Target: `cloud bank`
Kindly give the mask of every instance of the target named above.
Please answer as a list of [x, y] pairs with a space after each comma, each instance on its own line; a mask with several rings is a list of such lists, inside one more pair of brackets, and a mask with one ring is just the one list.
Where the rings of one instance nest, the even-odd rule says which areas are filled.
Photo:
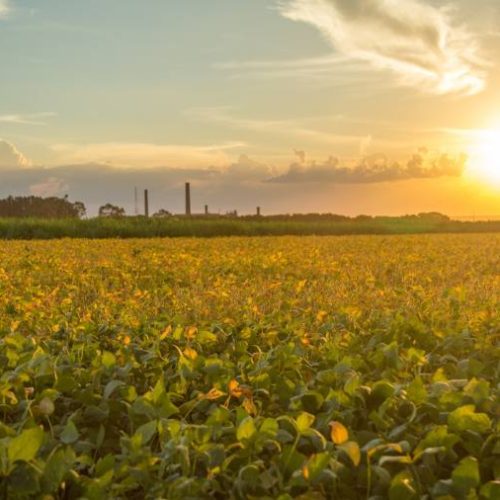
[[479, 57], [479, 48], [474, 36], [464, 28], [454, 24], [448, 10], [438, 8], [416, 0], [280, 0], [279, 5], [280, 14], [291, 20], [309, 23], [319, 30], [341, 55], [366, 62], [377, 68], [391, 70], [397, 75], [400, 83], [439, 94], [455, 93], [476, 94], [485, 88], [484, 64]]
[[24, 156], [14, 145], [4, 140], [0, 139], [0, 168], [21, 167], [27, 167], [31, 165], [31, 161]]
[[332, 157], [322, 163], [313, 162], [306, 164], [300, 156], [301, 161], [292, 163], [284, 174], [272, 178], [267, 182], [278, 183], [324, 183], [347, 184], [370, 184], [384, 182], [390, 182], [413, 179], [448, 177], [457, 177], [461, 176], [466, 166], [467, 156], [462, 154], [457, 157], [451, 157], [445, 154], [431, 157], [425, 149], [421, 149], [418, 153], [414, 154], [406, 163], [391, 161], [384, 155], [380, 154], [368, 156], [353, 166], [343, 166], [338, 158]]

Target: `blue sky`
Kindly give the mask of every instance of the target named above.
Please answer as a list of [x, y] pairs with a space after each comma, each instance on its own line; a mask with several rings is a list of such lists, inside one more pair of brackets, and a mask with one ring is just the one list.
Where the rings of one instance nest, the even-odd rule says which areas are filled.
[[[418, 0], [185, 0], [108, 0], [56, 1], [0, 0], [0, 174], [3, 178], [0, 194], [66, 194], [84, 200], [94, 211], [101, 202], [114, 201], [132, 210], [134, 184], [152, 189], [153, 204], [174, 210], [181, 209], [181, 182], [190, 179], [197, 190], [199, 207], [206, 202], [218, 210], [250, 211], [259, 203], [271, 212], [316, 211], [391, 213], [438, 210], [454, 213], [500, 213], [492, 141], [483, 131], [500, 130], [500, 74], [495, 64], [500, 52], [500, 4], [492, 0], [459, 0], [449, 6], [445, 2]], [[464, 164], [462, 152], [470, 157]]]

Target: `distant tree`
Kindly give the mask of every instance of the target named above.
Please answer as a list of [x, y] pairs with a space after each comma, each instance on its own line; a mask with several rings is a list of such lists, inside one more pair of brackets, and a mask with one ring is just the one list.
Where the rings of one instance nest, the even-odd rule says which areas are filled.
[[438, 222], [446, 222], [450, 221], [450, 218], [446, 215], [442, 214], [438, 212], [429, 212], [425, 213], [419, 213], [418, 216], [419, 218], [431, 221]]
[[163, 209], [159, 209], [155, 214], [154, 212], [153, 217], [157, 217], [160, 218], [164, 217], [168, 217], [172, 216], [171, 212], [168, 212], [170, 211]]
[[99, 208], [99, 217], [123, 217], [125, 214], [125, 209], [117, 206], [110, 203], [107, 203]]
[[48, 218], [80, 218], [84, 216], [86, 212], [85, 205], [80, 202], [71, 203], [66, 195], [64, 198], [53, 197], [43, 198], [34, 196], [20, 197], [15, 197], [9, 196], [8, 198], [0, 200], [0, 217], [25, 217]]
[[77, 213], [79, 218], [84, 218], [86, 215], [86, 208], [83, 202], [77, 201], [73, 203], [73, 206]]

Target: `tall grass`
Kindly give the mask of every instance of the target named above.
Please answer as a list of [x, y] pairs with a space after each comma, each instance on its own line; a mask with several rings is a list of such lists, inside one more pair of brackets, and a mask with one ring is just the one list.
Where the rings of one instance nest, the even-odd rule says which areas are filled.
[[66, 219], [0, 218], [0, 239], [102, 238], [199, 237], [234, 236], [295, 235], [336, 235], [359, 234], [402, 234], [478, 232], [500, 232], [500, 221], [480, 222], [434, 221], [424, 219], [398, 218], [378, 218], [357, 220], [353, 219], [338, 221], [320, 219], [316, 220], [283, 220], [260, 218], [192, 218], [182, 217], [162, 218], [129, 217], [125, 218], [94, 218], [86, 220]]

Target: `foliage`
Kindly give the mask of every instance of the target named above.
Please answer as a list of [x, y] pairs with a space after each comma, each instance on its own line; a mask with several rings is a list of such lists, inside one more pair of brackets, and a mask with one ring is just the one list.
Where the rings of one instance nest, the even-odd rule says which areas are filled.
[[440, 218], [415, 216], [403, 217], [366, 217], [351, 219], [345, 217], [337, 219], [333, 216], [308, 216], [232, 217], [208, 215], [187, 217], [179, 216], [168, 216], [164, 213], [157, 217], [146, 218], [142, 216], [134, 217], [123, 217], [124, 210], [111, 205], [102, 207], [102, 214], [107, 216], [84, 220], [0, 219], [0, 239], [46, 239], [67, 237], [74, 238], [108, 238], [173, 237], [264, 236], [301, 235], [397, 234], [448, 233], [477, 233], [500, 232], [500, 221], [480, 222], [467, 222], [445, 221]]
[[500, 236], [496, 235], [433, 235], [413, 236], [310, 237], [142, 240], [2, 242], [0, 251], [0, 498], [137, 498], [280, 498], [405, 499], [422, 498], [497, 499], [500, 490], [499, 303]]
[[107, 203], [99, 208], [99, 217], [123, 217], [125, 214], [125, 209], [121, 207], [119, 207], [110, 203]]
[[86, 214], [86, 209], [84, 204], [78, 201], [72, 203], [66, 198], [51, 197], [45, 198], [33, 196], [23, 197], [15, 197], [9, 196], [8, 198], [0, 200], [0, 217], [20, 217], [24, 218], [29, 217], [36, 217], [48, 219], [75, 218], [83, 218]]

